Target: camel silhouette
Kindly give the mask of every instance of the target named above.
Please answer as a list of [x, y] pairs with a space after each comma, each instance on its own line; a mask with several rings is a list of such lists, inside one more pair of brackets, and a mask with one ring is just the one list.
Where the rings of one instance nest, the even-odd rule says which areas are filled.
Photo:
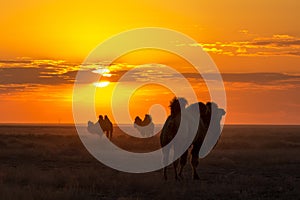
[[107, 116], [107, 115], [104, 116], [104, 120], [102, 115], [99, 115], [99, 119], [98, 121], [100, 125], [101, 128], [105, 134], [106, 134], [107, 138], [112, 139], [113, 127], [112, 123]]
[[99, 118], [97, 122], [95, 123], [88, 121], [88, 126], [87, 128], [89, 132], [93, 134], [97, 134], [102, 135], [104, 132], [108, 138], [111, 139], [112, 139], [113, 128], [113, 124], [112, 123], [107, 116], [106, 114], [104, 117], [104, 119], [102, 115], [99, 115]]
[[99, 123], [98, 122], [94, 123], [92, 121], [88, 121], [88, 125], [87, 128], [88, 132], [92, 133], [93, 134], [97, 134], [101, 136], [103, 135], [103, 130], [101, 128]]
[[[221, 131], [220, 121], [225, 113], [224, 109], [220, 109], [216, 103], [210, 102], [205, 104], [201, 102], [195, 103], [191, 105], [186, 108], [187, 103], [186, 99], [174, 97], [170, 103], [171, 114], [168, 117], [165, 123], [161, 132], [160, 139], [160, 143], [162, 147], [163, 147], [172, 141], [178, 131], [179, 127], [180, 126], [184, 128], [182, 129], [186, 135], [188, 135], [190, 131], [197, 131], [196, 135], [192, 143], [191, 156], [191, 163], [193, 171], [193, 179], [195, 180], [200, 179], [196, 169], [199, 163], [199, 152], [209, 127], [213, 127], [209, 130], [215, 132]], [[177, 180], [182, 177], [182, 173], [183, 169], [187, 162], [188, 154], [188, 149], [180, 157], [180, 158], [174, 161], [173, 165], [175, 173], [175, 179]], [[174, 152], [179, 151], [175, 146], [183, 145], [185, 141], [180, 140], [174, 141], [172, 146], [168, 148], [164, 148], [163, 153], [163, 161], [165, 165], [168, 163], [170, 148], [174, 148]], [[163, 171], [165, 180], [167, 178], [167, 167], [164, 167]], [[199, 122], [195, 123], [196, 116], [200, 112]], [[180, 161], [180, 169], [178, 174], [177, 172], [177, 168]], [[195, 124], [198, 124], [198, 127], [195, 127]], [[212, 115], [214, 117], [211, 120]], [[196, 110], [199, 109], [199, 112]]]
[[148, 114], [146, 114], [143, 121], [139, 116], [136, 117], [134, 122], [134, 126], [140, 133], [143, 137], [149, 137], [153, 135], [154, 131], [154, 123], [152, 121], [152, 117]]

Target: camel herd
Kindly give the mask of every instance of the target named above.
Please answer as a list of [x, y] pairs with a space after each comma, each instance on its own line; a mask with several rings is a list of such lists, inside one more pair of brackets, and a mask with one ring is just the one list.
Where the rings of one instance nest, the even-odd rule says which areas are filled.
[[[197, 134], [193, 137], [192, 144], [189, 144], [191, 149], [191, 162], [193, 179], [199, 179], [199, 176], [196, 170], [199, 162], [199, 153], [205, 137], [208, 131], [212, 132], [215, 134], [219, 134], [221, 130], [221, 126], [220, 123], [222, 118], [226, 113], [224, 109], [218, 107], [217, 103], [209, 102], [205, 103], [199, 102], [192, 104], [187, 107], [187, 100], [184, 98], [180, 98], [174, 97], [171, 101], [169, 106], [171, 113], [166, 120], [160, 134], [160, 144], [162, 148], [164, 166], [167, 166], [170, 152], [170, 149], [173, 148], [175, 154], [180, 151], [180, 146], [184, 146], [185, 142], [183, 138], [175, 140], [181, 126], [180, 132], [187, 136], [190, 132], [194, 132]], [[91, 133], [99, 133], [99, 124], [103, 132], [106, 134], [107, 138], [112, 139], [113, 125], [106, 115], [105, 116], [99, 115], [99, 120], [95, 124], [89, 120], [87, 129]], [[150, 115], [146, 114], [143, 120], [137, 116], [134, 122], [134, 128], [136, 128], [143, 137], [151, 137], [154, 133], [154, 125]], [[187, 162], [188, 156], [188, 148], [186, 148], [185, 152], [180, 154], [179, 158], [173, 162], [173, 165], [175, 173], [175, 179], [178, 180], [182, 178], [182, 171]], [[164, 167], [163, 172], [165, 180], [167, 178], [167, 167]], [[179, 162], [180, 164], [179, 172], [177, 169]]]

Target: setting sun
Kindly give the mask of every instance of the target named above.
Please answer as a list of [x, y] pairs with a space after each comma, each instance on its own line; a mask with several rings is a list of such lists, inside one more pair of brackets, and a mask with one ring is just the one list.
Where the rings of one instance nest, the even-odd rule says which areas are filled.
[[94, 86], [101, 88], [108, 86], [110, 83], [109, 81], [100, 81], [102, 82], [98, 82], [94, 83]]

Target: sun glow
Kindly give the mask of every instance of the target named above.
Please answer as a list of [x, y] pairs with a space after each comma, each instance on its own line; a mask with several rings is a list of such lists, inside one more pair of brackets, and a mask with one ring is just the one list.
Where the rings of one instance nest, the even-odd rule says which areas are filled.
[[102, 82], [97, 82], [93, 83], [94, 86], [102, 88], [108, 86], [110, 82], [108, 81], [100, 81]]
[[111, 71], [108, 69], [104, 68], [100, 68], [92, 71], [93, 73], [102, 74], [100, 75], [108, 73]]
[[111, 77], [112, 75], [111, 73], [110, 75], [110, 70], [106, 68], [101, 68], [94, 70], [91, 72], [99, 74], [105, 77]]

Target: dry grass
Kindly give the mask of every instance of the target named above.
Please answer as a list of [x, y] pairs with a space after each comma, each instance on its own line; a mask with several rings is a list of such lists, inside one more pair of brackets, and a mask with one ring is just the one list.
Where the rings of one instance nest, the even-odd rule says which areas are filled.
[[[230, 126], [225, 128], [223, 135], [215, 150], [206, 158], [200, 161], [199, 172], [201, 181], [194, 181], [190, 179], [191, 175], [190, 165], [184, 171], [185, 179], [177, 183], [173, 178], [173, 171], [170, 167], [169, 174], [170, 179], [165, 182], [162, 178], [162, 172], [158, 171], [144, 174], [132, 174], [119, 172], [103, 165], [93, 158], [84, 148], [73, 127], [0, 127], [0, 199], [105, 199], [133, 200], [148, 199], [288, 199], [299, 199], [300, 195], [299, 189], [300, 183], [300, 160], [299, 156], [300, 150], [300, 127], [262, 127]], [[149, 151], [149, 149], [142, 149], [144, 141], [134, 139], [120, 134], [114, 139], [115, 143], [130, 150], [141, 151]], [[157, 148], [159, 138], [155, 137], [147, 141], [147, 148]]]

